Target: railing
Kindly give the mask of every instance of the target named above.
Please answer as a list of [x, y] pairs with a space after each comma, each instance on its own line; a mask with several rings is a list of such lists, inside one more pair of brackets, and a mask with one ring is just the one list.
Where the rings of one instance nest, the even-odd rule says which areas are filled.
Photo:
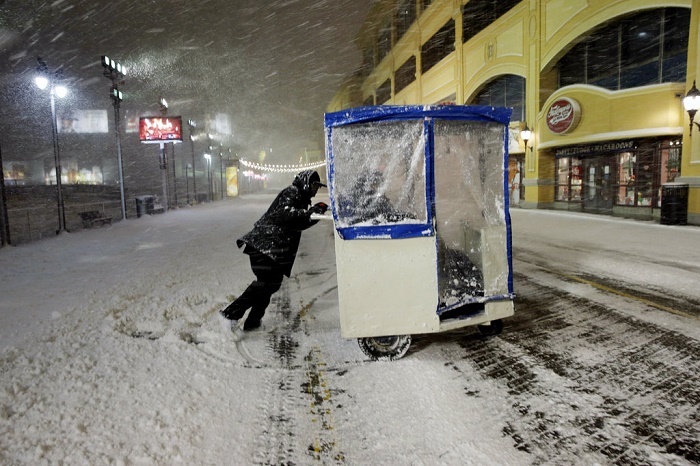
[[[55, 236], [58, 229], [58, 211], [56, 205], [48, 205], [22, 208], [8, 208], [8, 215], [11, 243], [15, 245], [31, 242]], [[66, 230], [71, 231], [80, 230], [84, 228], [81, 218], [78, 214], [85, 211], [98, 210], [113, 218], [113, 222], [121, 220], [121, 201], [102, 201], [77, 204], [65, 204]]]
[[[10, 186], [7, 190], [7, 210], [11, 244], [16, 245], [55, 236], [59, 226], [58, 218], [59, 214], [54, 186], [40, 185], [31, 186]], [[117, 221], [121, 219], [121, 204], [118, 189], [112, 186], [66, 185], [64, 189], [64, 208], [67, 231], [73, 231], [83, 229], [82, 221], [78, 214], [85, 211], [98, 210]], [[135, 206], [128, 210], [135, 212]]]

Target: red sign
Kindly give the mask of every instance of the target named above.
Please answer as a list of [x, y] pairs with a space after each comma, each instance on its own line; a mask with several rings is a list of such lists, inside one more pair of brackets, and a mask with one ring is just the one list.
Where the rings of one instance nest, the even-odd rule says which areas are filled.
[[182, 142], [182, 119], [179, 117], [142, 117], [139, 121], [139, 131], [140, 141], [144, 143], [177, 142]]
[[579, 123], [581, 114], [580, 106], [576, 100], [565, 97], [561, 97], [552, 103], [549, 108], [546, 115], [546, 122], [549, 130], [556, 134], [565, 134], [575, 129]]

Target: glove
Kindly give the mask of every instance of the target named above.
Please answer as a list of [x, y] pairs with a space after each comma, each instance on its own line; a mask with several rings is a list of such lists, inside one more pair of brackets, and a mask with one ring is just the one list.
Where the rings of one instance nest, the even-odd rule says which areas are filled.
[[319, 214], [323, 215], [327, 211], [329, 206], [326, 204], [322, 202], [318, 202], [309, 208], [309, 211], [313, 213]]

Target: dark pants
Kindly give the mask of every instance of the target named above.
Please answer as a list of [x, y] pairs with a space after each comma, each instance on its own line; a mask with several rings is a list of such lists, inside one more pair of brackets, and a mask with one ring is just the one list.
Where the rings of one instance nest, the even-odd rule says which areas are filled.
[[250, 313], [246, 321], [246, 326], [253, 326], [260, 322], [270, 301], [273, 294], [280, 289], [284, 274], [280, 265], [265, 255], [255, 251], [250, 254], [250, 258], [251, 268], [257, 279], [250, 284], [241, 296], [240, 296], [222, 311], [224, 316], [230, 319], [238, 320], [242, 318], [248, 309], [252, 308]]

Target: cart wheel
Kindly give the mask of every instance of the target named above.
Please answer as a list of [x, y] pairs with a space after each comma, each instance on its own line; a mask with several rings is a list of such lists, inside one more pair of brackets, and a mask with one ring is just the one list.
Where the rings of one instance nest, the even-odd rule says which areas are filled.
[[503, 322], [501, 319], [497, 319], [490, 322], [490, 324], [476, 325], [480, 333], [485, 336], [493, 336], [498, 335], [502, 332], [503, 328]]
[[362, 338], [358, 338], [358, 344], [365, 355], [376, 361], [388, 361], [398, 359], [405, 355], [411, 343], [411, 335], [400, 335], [396, 336], [370, 337]]

